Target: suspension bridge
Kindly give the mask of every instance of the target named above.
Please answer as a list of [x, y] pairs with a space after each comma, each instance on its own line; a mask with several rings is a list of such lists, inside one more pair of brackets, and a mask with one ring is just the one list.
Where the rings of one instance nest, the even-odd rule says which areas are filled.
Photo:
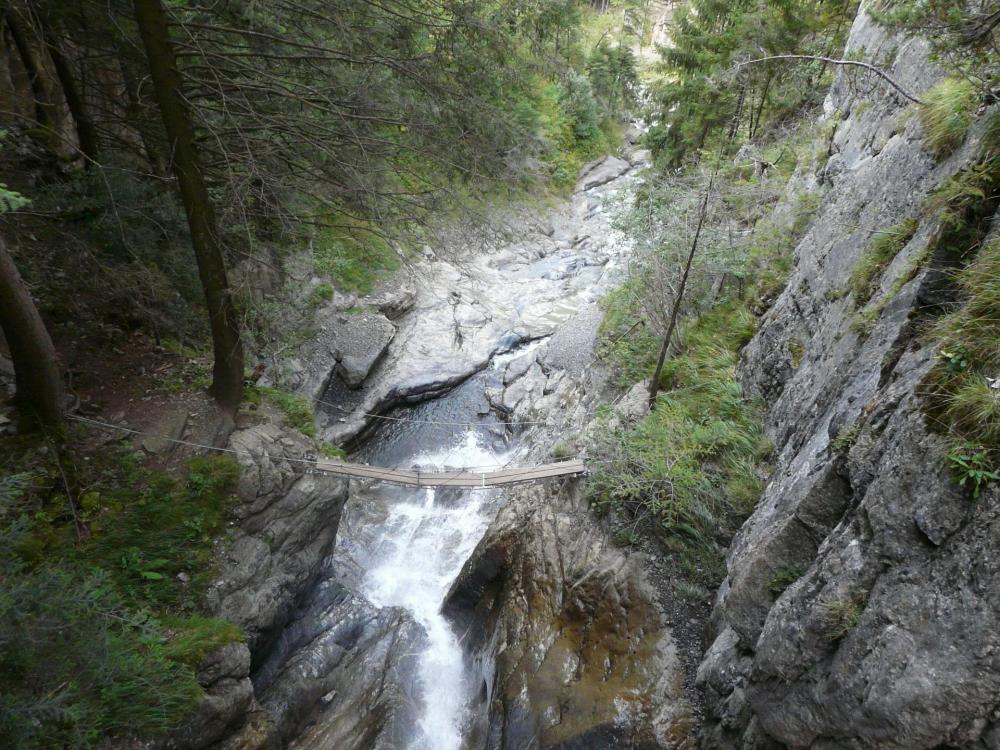
[[335, 460], [317, 460], [314, 471], [350, 477], [367, 479], [406, 486], [433, 488], [453, 487], [458, 488], [490, 488], [556, 478], [583, 475], [588, 472], [583, 460], [575, 458], [530, 467], [504, 468], [487, 471], [455, 470], [447, 471], [428, 471], [384, 468]]
[[[306, 474], [329, 474], [414, 487], [483, 489], [587, 474], [586, 464], [578, 457], [570, 457], [553, 462], [526, 467], [482, 467], [432, 471], [372, 466], [333, 458], [321, 458], [311, 453], [303, 455], [279, 457], [287, 462], [303, 465]], [[77, 415], [69, 415], [69, 419], [98, 428], [136, 436], [151, 437], [170, 443], [207, 451], [254, 456], [235, 449], [203, 444], [143, 431]]]

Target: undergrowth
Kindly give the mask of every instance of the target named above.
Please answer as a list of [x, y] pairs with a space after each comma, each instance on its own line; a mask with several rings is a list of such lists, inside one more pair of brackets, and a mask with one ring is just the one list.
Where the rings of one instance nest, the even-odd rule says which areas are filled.
[[[7, 475], [0, 480], [0, 746], [21, 748], [90, 747], [106, 736], [156, 736], [179, 724], [202, 695], [194, 669], [209, 650], [242, 637], [235, 625], [205, 617], [198, 612], [212, 572], [213, 545], [225, 529], [238, 471], [232, 458], [215, 456], [192, 459], [180, 479], [143, 467], [130, 450], [94, 455], [85, 461], [65, 447], [58, 462], [54, 442], [39, 437], [4, 438], [0, 476], [17, 466], [32, 466], [30, 474]], [[66, 494], [72, 484], [80, 490]]]
[[[746, 400], [734, 376], [738, 351], [753, 333], [755, 320], [742, 303], [734, 301], [713, 309], [683, 327], [680, 348], [664, 367], [658, 407], [633, 427], [615, 429], [598, 438], [593, 449], [595, 469], [588, 484], [592, 505], [599, 511], [617, 511], [652, 521], [667, 548], [675, 553], [684, 574], [694, 583], [713, 584], [721, 575], [722, 545], [740, 520], [750, 512], [763, 487], [759, 465], [772, 449], [760, 426], [760, 405]], [[633, 342], [611, 351], [610, 356], [622, 365], [651, 371], [655, 350], [637, 352]]]
[[875, 233], [870, 240], [852, 273], [849, 283], [850, 289], [853, 293], [855, 306], [861, 308], [870, 300], [877, 288], [877, 283], [885, 269], [915, 234], [920, 223], [914, 218], [909, 218], [887, 230]]
[[309, 437], [315, 437], [317, 433], [315, 414], [312, 404], [306, 399], [293, 393], [272, 387], [258, 385], [246, 389], [245, 397], [248, 402], [259, 405], [261, 398], [266, 398], [278, 408], [284, 415], [289, 425]]
[[974, 85], [964, 78], [951, 77], [943, 80], [923, 95], [918, 111], [920, 120], [924, 130], [925, 143], [930, 151], [939, 158], [946, 156], [954, 151], [963, 143], [970, 128], [977, 101], [977, 91]]
[[[978, 161], [949, 180], [938, 190], [927, 204], [940, 215], [940, 228], [935, 243], [943, 262], [960, 268], [953, 276], [960, 302], [953, 308], [934, 320], [928, 331], [929, 339], [939, 347], [938, 360], [921, 385], [930, 424], [947, 437], [951, 445], [949, 463], [956, 479], [978, 496], [983, 486], [994, 480], [1000, 467], [1000, 281], [1000, 238], [987, 239], [995, 212], [1000, 204], [1000, 153], [996, 152], [996, 139], [986, 138], [983, 156]], [[995, 135], [1000, 129], [1000, 118], [994, 117], [990, 130]]]

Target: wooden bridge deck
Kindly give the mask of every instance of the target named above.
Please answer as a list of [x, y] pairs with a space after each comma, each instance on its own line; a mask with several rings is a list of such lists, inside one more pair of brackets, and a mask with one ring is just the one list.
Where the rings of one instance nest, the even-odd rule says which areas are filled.
[[512, 468], [486, 472], [460, 471], [432, 472], [392, 469], [357, 464], [331, 459], [321, 459], [316, 461], [317, 470], [344, 476], [361, 478], [408, 486], [434, 488], [447, 487], [470, 488], [489, 488], [566, 476], [572, 476], [586, 473], [586, 466], [582, 460], [576, 459], [532, 467]]

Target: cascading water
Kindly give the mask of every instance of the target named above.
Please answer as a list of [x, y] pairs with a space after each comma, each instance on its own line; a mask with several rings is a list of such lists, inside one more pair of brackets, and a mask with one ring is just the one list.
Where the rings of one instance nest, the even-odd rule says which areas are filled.
[[[298, 615], [260, 684], [281, 697], [282, 705], [309, 705], [311, 693], [293, 692], [295, 684], [323, 683], [314, 725], [304, 726], [292, 747], [311, 750], [391, 748], [395, 750], [468, 750], [483, 738], [483, 674], [472, 675], [462, 639], [441, 611], [446, 596], [504, 500], [503, 490], [413, 489], [365, 483], [354, 487], [340, 524], [326, 579]], [[625, 244], [611, 228], [602, 201], [619, 189], [617, 177], [596, 192], [577, 192], [559, 228], [546, 235], [544, 252], [517, 251], [517, 268], [510, 270], [484, 257], [470, 272], [475, 280], [442, 302], [434, 285], [426, 292], [427, 311], [418, 310], [397, 336], [402, 345], [394, 355], [406, 387], [454, 372], [449, 352], [492, 346], [490, 365], [438, 398], [393, 410], [350, 459], [375, 466], [457, 471], [519, 464], [529, 450], [496, 414], [515, 409], [504, 402], [498, 411], [495, 397], [519, 386], [508, 365], [523, 374], [534, 357], [549, 352], [560, 330], [586, 306], [592, 319], [596, 301], [615, 275]], [[326, 401], [360, 405], [366, 396], [347, 391], [327, 396]], [[336, 410], [328, 414], [332, 425], [351, 421]], [[583, 367], [563, 362], [556, 368]], [[454, 331], [454, 342], [443, 331]]]
[[[375, 486], [372, 491], [384, 508], [376, 530], [351, 552], [365, 571], [358, 583], [358, 592], [377, 607], [402, 607], [427, 634], [417, 658], [416, 680], [417, 726], [413, 727], [407, 750], [462, 750], [476, 691], [473, 687], [460, 637], [440, 610], [450, 587], [485, 532], [503, 498], [500, 490], [421, 489]], [[509, 433], [496, 419], [483, 395], [488, 386], [498, 384], [510, 355], [499, 355], [487, 369], [441, 398], [398, 412], [406, 421], [390, 422], [352, 458], [373, 464], [420, 468], [429, 471], [497, 468], [515, 460]], [[536, 345], [530, 344], [516, 353], [525, 353]]]
[[[430, 489], [411, 491], [393, 504], [386, 520], [380, 546], [372, 555], [373, 565], [363, 580], [363, 594], [374, 604], [381, 607], [396, 606], [406, 609], [426, 631], [429, 643], [420, 657], [419, 675], [423, 707], [421, 721], [409, 750], [457, 750], [461, 748], [469, 698], [471, 694], [460, 640], [441, 612], [441, 605], [450, 585], [487, 527], [490, 519], [486, 509], [496, 492], [489, 490], [464, 491], [452, 503], [438, 496], [443, 492]], [[455, 444], [431, 453], [419, 453], [411, 463], [421, 468], [441, 470], [501, 464], [505, 459], [484, 443], [478, 432], [469, 431]]]

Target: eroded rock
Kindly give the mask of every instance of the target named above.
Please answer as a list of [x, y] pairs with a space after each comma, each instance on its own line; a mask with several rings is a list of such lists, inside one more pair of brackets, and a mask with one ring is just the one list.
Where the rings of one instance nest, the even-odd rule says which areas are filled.
[[674, 646], [650, 587], [645, 582], [639, 565], [609, 543], [604, 532], [595, 525], [577, 487], [550, 496], [539, 486], [520, 489], [502, 510], [455, 583], [445, 605], [459, 632], [467, 633], [481, 677], [485, 720], [478, 730], [490, 750], [513, 750], [525, 747], [612, 750], [616, 748], [690, 748], [690, 717], [681, 686], [682, 674]]

